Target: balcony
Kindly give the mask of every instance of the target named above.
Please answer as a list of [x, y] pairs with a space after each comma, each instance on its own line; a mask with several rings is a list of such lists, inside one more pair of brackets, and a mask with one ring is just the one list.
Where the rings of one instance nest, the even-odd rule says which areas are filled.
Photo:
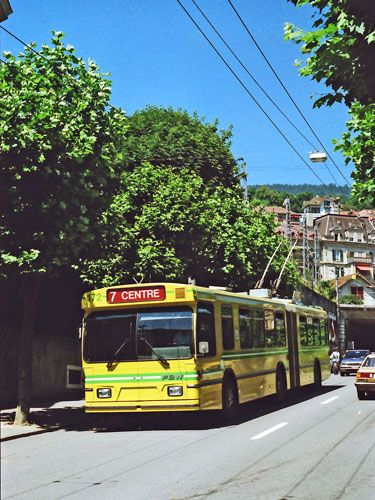
[[365, 257], [358, 257], [354, 256], [353, 252], [347, 252], [347, 263], [350, 264], [365, 264], [369, 265], [373, 264], [373, 260], [372, 256], [367, 254]]

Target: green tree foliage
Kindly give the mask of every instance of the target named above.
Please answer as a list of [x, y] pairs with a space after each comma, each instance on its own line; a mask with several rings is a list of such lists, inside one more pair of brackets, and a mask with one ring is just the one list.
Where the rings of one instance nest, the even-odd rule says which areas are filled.
[[314, 106], [331, 105], [336, 102], [344, 102], [350, 109], [351, 118], [347, 123], [347, 131], [336, 145], [335, 149], [343, 153], [347, 165], [352, 160], [357, 168], [352, 175], [354, 180], [353, 191], [360, 201], [367, 200], [370, 205], [375, 206], [375, 191], [374, 187], [375, 173], [374, 161], [375, 143], [375, 73], [372, 68], [375, 57], [375, 4], [366, 0], [288, 0], [299, 6], [308, 4], [315, 9], [313, 30], [306, 32], [290, 24], [285, 25], [285, 38], [302, 44], [301, 51], [308, 56], [300, 69], [300, 75], [310, 76], [318, 81], [323, 81], [330, 91], [315, 101]]
[[[322, 197], [327, 196], [334, 197], [338, 197], [342, 196], [346, 199], [350, 197], [351, 193], [350, 187], [346, 185], [341, 186], [337, 186], [333, 183], [327, 184], [311, 184], [306, 183], [302, 184], [265, 184], [271, 190], [275, 190], [282, 193], [287, 193], [290, 195], [296, 195], [307, 191], [311, 193], [311, 198], [317, 196]], [[257, 188], [261, 187], [261, 185], [253, 185], [252, 188]]]
[[253, 187], [248, 187], [248, 194], [250, 202], [252, 206], [282, 206], [287, 198], [289, 198], [291, 210], [297, 213], [301, 213], [303, 210], [303, 202], [311, 200], [313, 198], [313, 194], [309, 191], [305, 191], [297, 194], [291, 194], [285, 191], [281, 192], [270, 188], [266, 186], [261, 186], [257, 188]]
[[287, 40], [293, 40], [302, 45], [301, 52], [308, 55], [300, 70], [300, 74], [304, 76], [311, 76], [318, 81], [322, 80], [331, 91], [317, 100], [314, 106], [328, 105], [343, 101], [349, 106], [356, 101], [364, 105], [375, 103], [375, 74], [373, 70], [373, 62], [375, 58], [375, 5], [367, 0], [288, 0], [298, 6], [309, 5], [314, 8], [314, 30], [305, 32], [289, 23], [285, 24], [285, 35]]
[[40, 54], [28, 48], [16, 58], [9, 53], [4, 53], [5, 62], [0, 65], [0, 276], [13, 280], [24, 301], [24, 322], [20, 344], [19, 411], [16, 418], [19, 424], [27, 419], [31, 360], [30, 340], [32, 336], [38, 287], [41, 276], [54, 274], [58, 268], [76, 263], [79, 259], [96, 251], [99, 232], [100, 214], [109, 204], [116, 186], [116, 167], [120, 162], [119, 144], [124, 132], [124, 114], [120, 111], [108, 106], [110, 95], [110, 83], [92, 60], [86, 65], [82, 59], [75, 56], [73, 47], [63, 45], [61, 33], [53, 33], [52, 46], [43, 45]]
[[[274, 233], [275, 223], [272, 215], [260, 214], [249, 208], [240, 191], [221, 185], [207, 189], [203, 178], [185, 167], [175, 172], [168, 166], [156, 166], [145, 163], [134, 168], [131, 173], [124, 176], [123, 192], [119, 194], [105, 216], [107, 227], [102, 243], [107, 258], [86, 263], [83, 276], [94, 285], [109, 285], [139, 281], [180, 281], [186, 283], [189, 277], [196, 279], [197, 284], [228, 286], [236, 290], [248, 290], [260, 277], [279, 239]], [[288, 250], [289, 246], [285, 243], [268, 278], [276, 278]], [[287, 267], [285, 279], [291, 286], [298, 281], [296, 266], [292, 262]]]
[[230, 151], [232, 133], [231, 128], [219, 130], [217, 120], [212, 124], [206, 122], [195, 113], [191, 116], [184, 110], [153, 106], [149, 106], [144, 109], [136, 112], [127, 118], [127, 138], [123, 147], [123, 155], [130, 170], [141, 163], [146, 161], [153, 165], [165, 165], [176, 171], [182, 168], [186, 168], [200, 176], [204, 180], [206, 188], [210, 189], [219, 184], [236, 189], [239, 187], [240, 167]]

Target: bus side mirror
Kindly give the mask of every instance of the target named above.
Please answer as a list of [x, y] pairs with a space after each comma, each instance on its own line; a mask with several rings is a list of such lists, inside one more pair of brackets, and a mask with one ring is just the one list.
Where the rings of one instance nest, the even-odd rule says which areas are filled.
[[204, 341], [200, 341], [198, 346], [199, 354], [204, 355], [208, 353], [209, 351], [209, 346], [208, 342]]

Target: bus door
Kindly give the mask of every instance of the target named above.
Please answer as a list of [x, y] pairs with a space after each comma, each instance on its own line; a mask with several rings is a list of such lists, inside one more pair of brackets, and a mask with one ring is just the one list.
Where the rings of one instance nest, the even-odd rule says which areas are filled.
[[287, 324], [288, 351], [289, 366], [290, 380], [290, 388], [296, 388], [300, 386], [299, 366], [298, 349], [297, 321], [297, 318], [294, 306], [290, 306], [290, 311], [288, 305], [287, 308], [286, 314]]

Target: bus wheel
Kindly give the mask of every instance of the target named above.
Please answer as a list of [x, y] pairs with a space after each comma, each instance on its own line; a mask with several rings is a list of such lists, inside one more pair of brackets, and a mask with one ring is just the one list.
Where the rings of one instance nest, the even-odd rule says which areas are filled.
[[279, 366], [276, 373], [276, 393], [277, 401], [281, 403], [285, 401], [287, 396], [287, 384], [285, 370], [280, 366]]
[[237, 388], [235, 380], [231, 376], [227, 376], [223, 382], [222, 399], [222, 406], [224, 419], [229, 420], [233, 418], [238, 414], [239, 410], [239, 404]]
[[314, 389], [318, 391], [321, 389], [322, 381], [321, 370], [319, 361], [316, 361], [314, 365]]

